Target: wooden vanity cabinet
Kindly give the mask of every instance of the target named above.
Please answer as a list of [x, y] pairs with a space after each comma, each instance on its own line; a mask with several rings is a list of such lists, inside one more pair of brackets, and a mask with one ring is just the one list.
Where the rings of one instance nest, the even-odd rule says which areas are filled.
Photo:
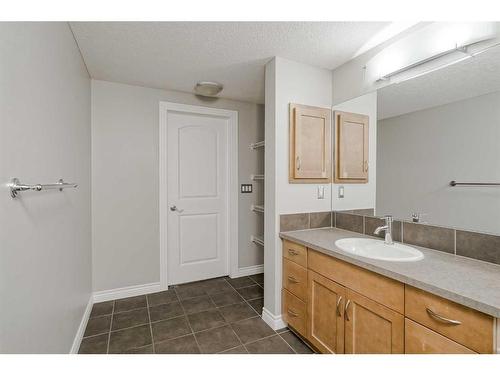
[[369, 146], [369, 117], [365, 115], [338, 111], [334, 111], [335, 125], [335, 162], [334, 183], [368, 183], [368, 178], [369, 158], [368, 154]]
[[289, 183], [327, 183], [331, 182], [331, 161], [332, 157], [331, 144], [331, 110], [327, 108], [314, 107], [291, 103], [289, 110], [290, 114], [289, 143]]
[[472, 309], [416, 288], [406, 285], [405, 290], [405, 314], [407, 318], [422, 325], [439, 334], [452, 340], [457, 344], [465, 346], [478, 353], [492, 353], [493, 349], [494, 335], [494, 321], [493, 317]]
[[404, 353], [404, 316], [367, 297], [348, 289], [347, 292], [347, 299], [345, 311], [345, 354], [400, 354]]
[[282, 293], [282, 317], [285, 322], [298, 333], [304, 337], [307, 335], [307, 310], [306, 303], [308, 295], [307, 290], [307, 248], [301, 245], [288, 241], [284, 241], [283, 246], [283, 274], [282, 282], [283, 286]]
[[320, 353], [347, 353], [352, 354], [441, 353], [493, 353], [495, 320], [490, 316], [370, 271], [289, 241], [283, 241], [283, 320]]
[[307, 316], [307, 338], [315, 348], [322, 353], [344, 353], [344, 306], [346, 295], [346, 289], [342, 286], [310, 270], [308, 272], [308, 293]]
[[405, 320], [405, 353], [410, 354], [477, 354], [477, 353], [456, 342], [445, 337], [407, 318]]

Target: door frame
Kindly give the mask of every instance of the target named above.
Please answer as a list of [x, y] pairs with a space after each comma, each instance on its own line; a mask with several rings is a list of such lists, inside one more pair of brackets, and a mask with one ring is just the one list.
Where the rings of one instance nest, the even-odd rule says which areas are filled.
[[159, 223], [160, 245], [160, 285], [163, 290], [168, 289], [167, 265], [168, 259], [168, 217], [169, 211], [167, 181], [168, 175], [168, 155], [167, 151], [168, 143], [168, 112], [176, 112], [200, 114], [220, 117], [228, 120], [226, 153], [227, 157], [227, 201], [226, 230], [227, 252], [226, 273], [231, 276], [237, 274], [238, 268], [238, 147], [238, 112], [230, 110], [160, 101], [159, 106]]

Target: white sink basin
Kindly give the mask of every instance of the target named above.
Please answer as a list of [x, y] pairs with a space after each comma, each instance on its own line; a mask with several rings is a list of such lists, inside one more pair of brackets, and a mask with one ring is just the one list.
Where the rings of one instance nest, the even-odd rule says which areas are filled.
[[409, 262], [421, 260], [425, 257], [422, 252], [412, 247], [396, 243], [389, 245], [386, 244], [381, 240], [362, 238], [346, 238], [335, 241], [335, 245], [342, 250], [351, 254], [368, 258], [387, 261], [398, 262]]

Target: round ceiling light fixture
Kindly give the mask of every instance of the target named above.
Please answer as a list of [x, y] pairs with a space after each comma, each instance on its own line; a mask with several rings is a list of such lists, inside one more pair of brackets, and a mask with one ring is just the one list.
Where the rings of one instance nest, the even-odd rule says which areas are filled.
[[219, 83], [215, 82], [206, 81], [202, 81], [197, 83], [194, 89], [195, 93], [198, 95], [204, 96], [213, 97], [219, 94], [223, 89], [223, 85]]

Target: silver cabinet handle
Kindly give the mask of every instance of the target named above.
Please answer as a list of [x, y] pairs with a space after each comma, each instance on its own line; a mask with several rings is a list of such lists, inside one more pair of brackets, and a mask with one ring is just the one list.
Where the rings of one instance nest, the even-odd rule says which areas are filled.
[[350, 321], [350, 318], [348, 314], [348, 308], [351, 302], [350, 300], [347, 300], [347, 302], [345, 306], [344, 311], [345, 319], [348, 321]]
[[292, 283], [297, 284], [295, 283], [299, 283], [299, 281], [293, 276], [288, 276], [288, 280]]
[[290, 309], [287, 310], [287, 311], [289, 315], [291, 315], [293, 317], [297, 317], [300, 315], [294, 311]]
[[339, 297], [336, 304], [336, 310], [337, 314], [340, 318], [341, 315], [340, 306], [342, 300], [342, 296], [339, 296]]
[[296, 166], [297, 170], [300, 170], [301, 166], [300, 156], [297, 156], [296, 159]]
[[462, 324], [462, 322], [457, 320], [450, 319], [442, 316], [436, 313], [429, 308], [426, 308], [427, 313], [434, 319], [441, 322], [448, 324], [454, 325], [458, 325]]

